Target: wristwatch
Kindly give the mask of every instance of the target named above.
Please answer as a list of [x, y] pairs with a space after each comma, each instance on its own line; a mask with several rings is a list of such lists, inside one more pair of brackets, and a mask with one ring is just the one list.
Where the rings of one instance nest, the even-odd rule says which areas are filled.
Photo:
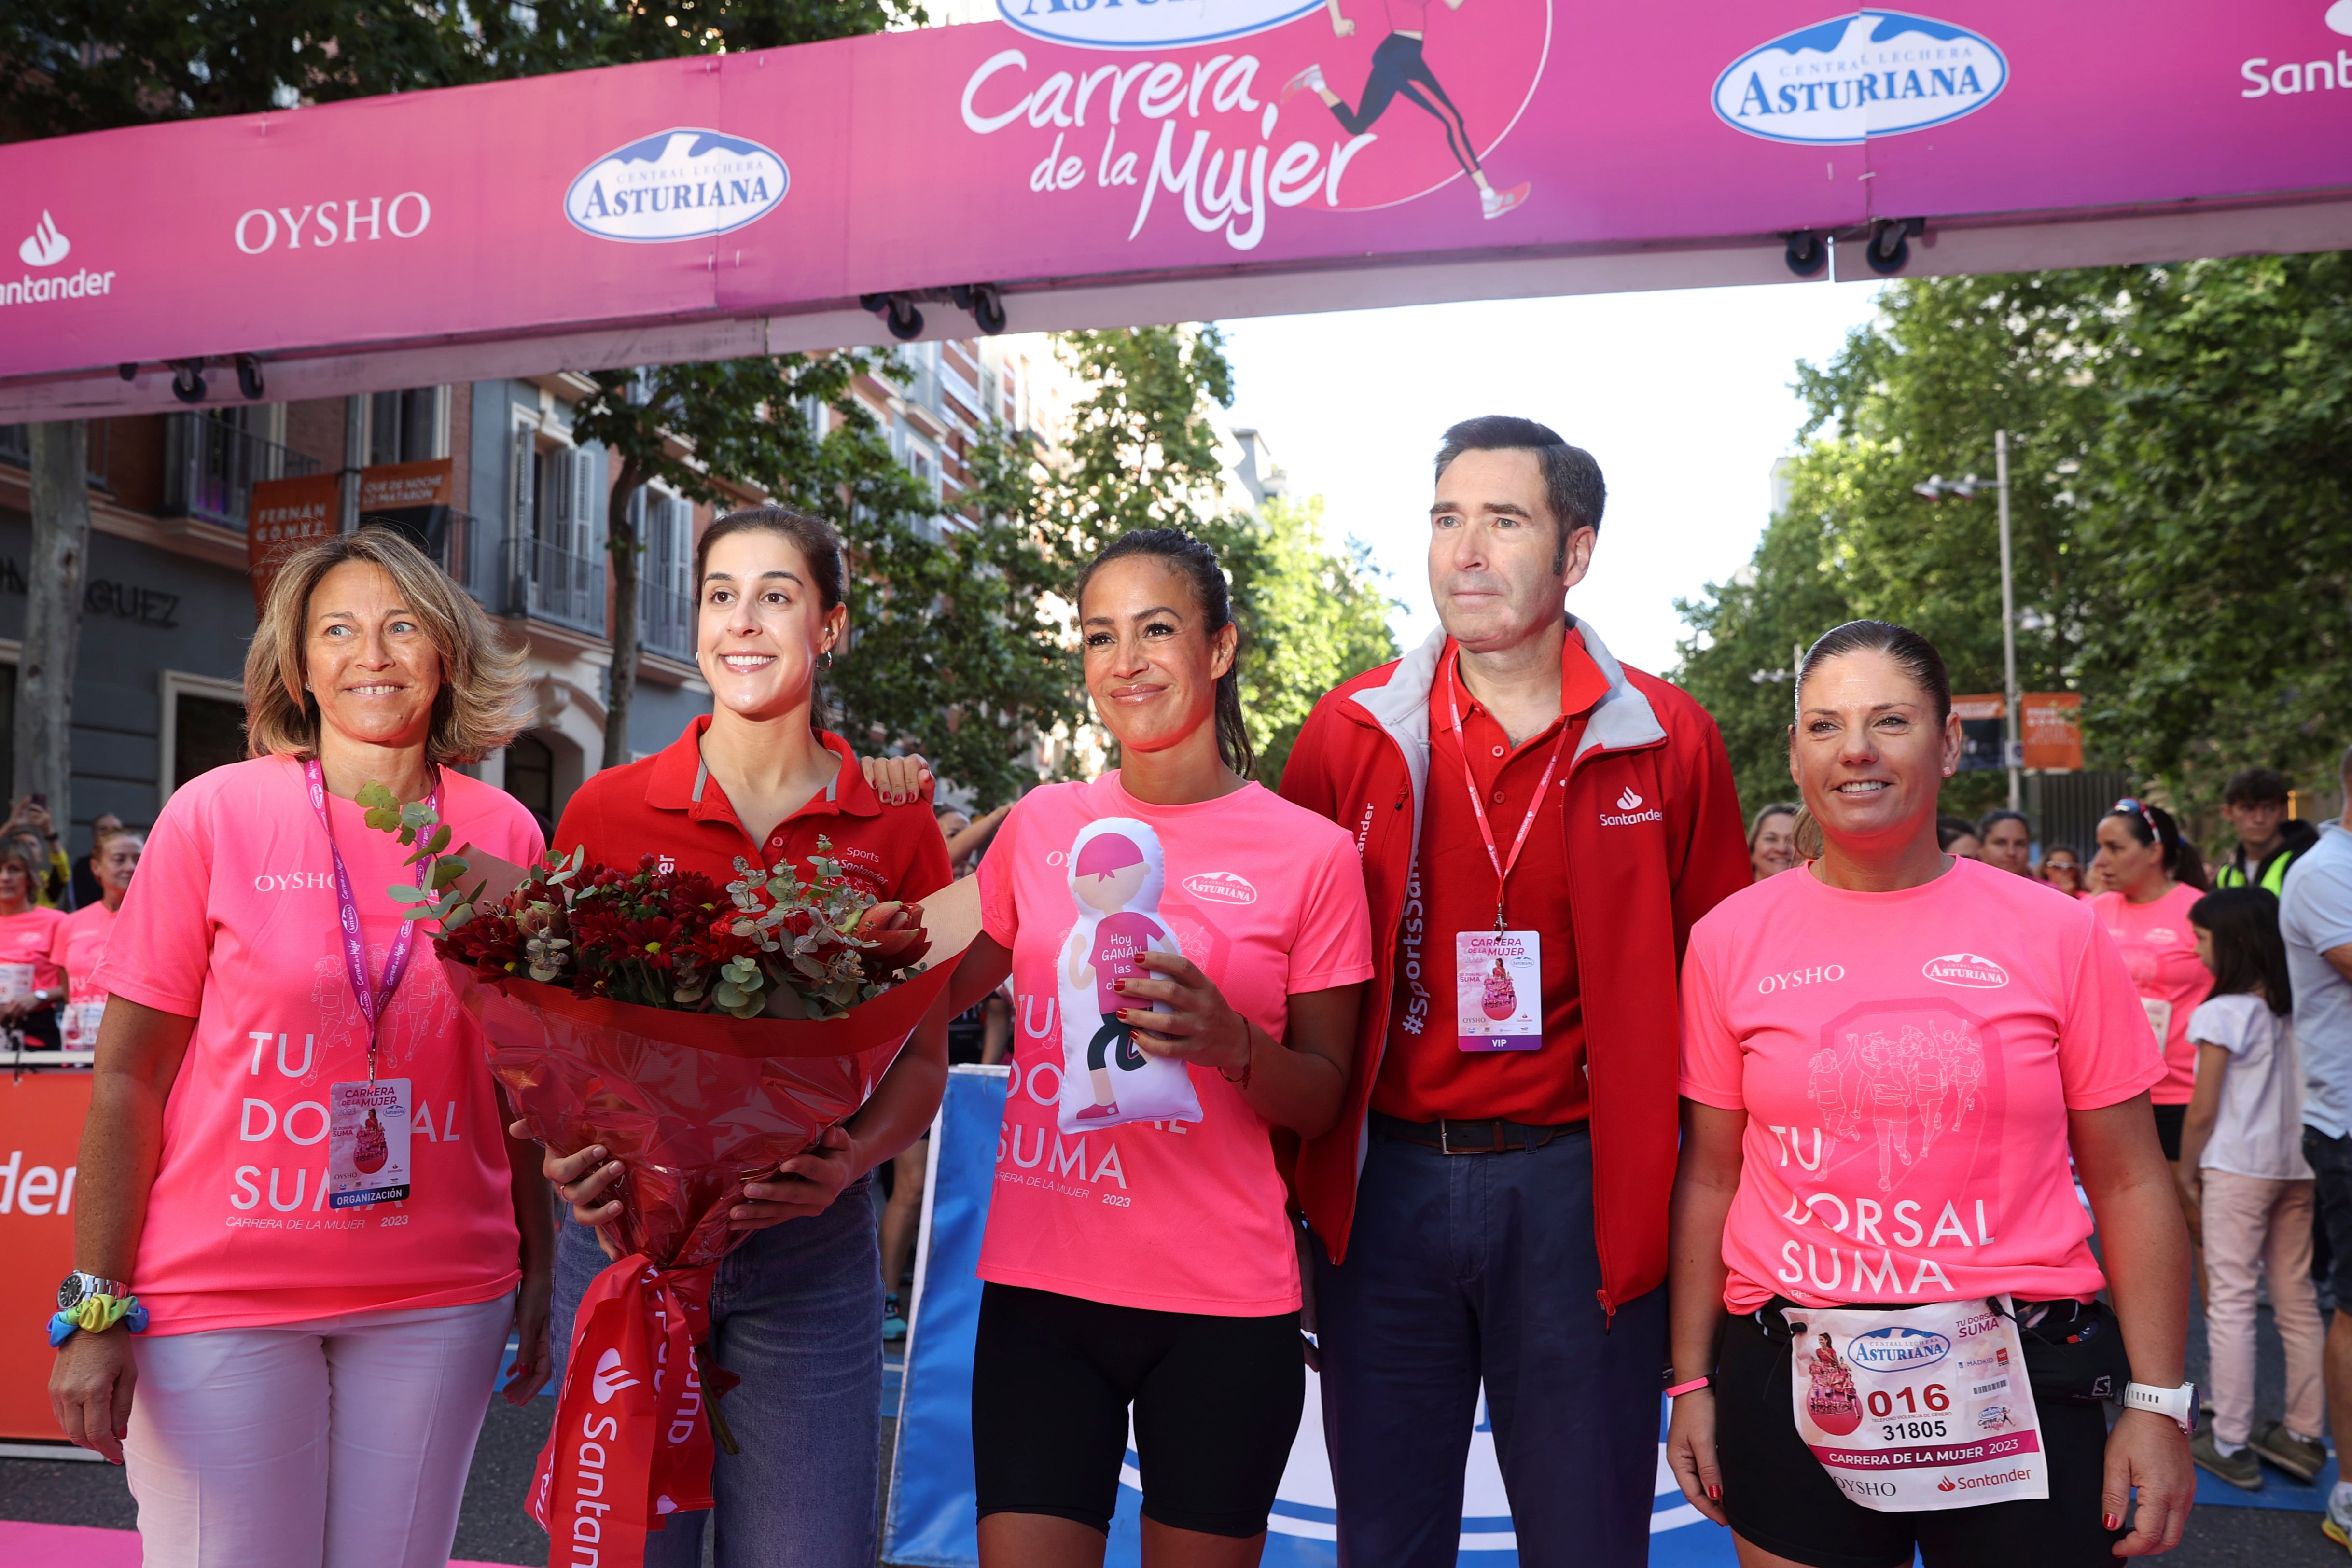
[[2122, 1402], [2126, 1408], [2146, 1410], [2169, 1417], [2178, 1424], [2184, 1434], [2193, 1433], [2198, 1414], [2196, 1385], [2192, 1383], [2171, 1388], [2158, 1387], [2133, 1382], [2126, 1385]]
[[128, 1299], [132, 1293], [128, 1282], [110, 1280], [83, 1271], [77, 1270], [66, 1276], [57, 1293], [59, 1312], [70, 1312], [83, 1301], [93, 1296], [103, 1295], [121, 1300]]

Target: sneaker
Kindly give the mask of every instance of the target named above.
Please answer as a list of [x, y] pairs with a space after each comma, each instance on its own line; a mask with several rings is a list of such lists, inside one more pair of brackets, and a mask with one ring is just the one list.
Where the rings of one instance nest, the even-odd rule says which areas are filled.
[[[1490, 220], [1500, 216], [1522, 204], [1528, 198], [1531, 188], [1530, 183], [1523, 183], [1507, 191], [1487, 190], [1482, 193], [1482, 209], [1484, 217]], [[1909, 1157], [1906, 1153], [1904, 1163], [1909, 1164]]]
[[2252, 1433], [2248, 1446], [2253, 1453], [2307, 1485], [2315, 1482], [2327, 1458], [2323, 1445], [2297, 1437], [2280, 1421], [2259, 1424]]
[[899, 1298], [894, 1294], [887, 1297], [883, 1327], [883, 1339], [886, 1343], [897, 1343], [904, 1340], [908, 1332], [908, 1323], [902, 1312]]
[[1302, 91], [1319, 93], [1326, 89], [1325, 78], [1318, 64], [1310, 64], [1291, 78], [1280, 91], [1280, 101], [1286, 103], [1292, 97]]
[[1118, 1104], [1114, 1102], [1108, 1104], [1094, 1104], [1082, 1109], [1074, 1119], [1083, 1122], [1105, 1120], [1119, 1115]]
[[2352, 1552], [2352, 1531], [2348, 1531], [2346, 1525], [2338, 1521], [2332, 1511], [2323, 1517], [2322, 1531], [2328, 1539]]
[[2238, 1489], [2249, 1491], [2261, 1490], [2263, 1484], [2260, 1465], [2251, 1448], [2242, 1448], [2235, 1456], [2224, 1457], [2221, 1454], [2213, 1433], [2208, 1429], [2197, 1432], [2190, 1440], [2191, 1457], [2195, 1463]]

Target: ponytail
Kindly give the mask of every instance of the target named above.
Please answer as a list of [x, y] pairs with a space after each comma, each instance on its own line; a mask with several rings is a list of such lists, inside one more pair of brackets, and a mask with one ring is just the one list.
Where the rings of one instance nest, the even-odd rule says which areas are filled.
[[[1171, 527], [1130, 530], [1102, 549], [1079, 575], [1075, 596], [1081, 599], [1094, 574], [1103, 566], [1118, 559], [1142, 556], [1160, 559], [1189, 579], [1201, 607], [1204, 632], [1212, 637], [1234, 622], [1229, 583], [1213, 548], [1184, 530]], [[1240, 648], [1237, 642], [1232, 666], [1214, 683], [1214, 720], [1221, 760], [1235, 774], [1245, 779], [1254, 777], [1255, 758], [1243, 711], [1239, 691]]]

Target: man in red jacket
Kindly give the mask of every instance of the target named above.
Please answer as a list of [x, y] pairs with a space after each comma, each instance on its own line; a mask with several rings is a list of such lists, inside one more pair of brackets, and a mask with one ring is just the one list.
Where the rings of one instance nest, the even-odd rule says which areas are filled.
[[1341, 1563], [1389, 1568], [1456, 1561], [1465, 1466], [1482, 1380], [1522, 1563], [1610, 1564], [1644, 1561], [1654, 1479], [1664, 1337], [1667, 1201], [1676, 1155], [1676, 969], [1691, 924], [1751, 878], [1727, 758], [1714, 721], [1677, 687], [1620, 664], [1563, 601], [1588, 570], [1606, 493], [1595, 461], [1538, 423], [1496, 415], [1454, 425], [1439, 451], [1427, 570], [1444, 630], [1402, 660], [1353, 679], [1318, 703], [1288, 756], [1281, 791], [1353, 832], [1363, 860], [1378, 961], [1340, 1124], [1300, 1151], [1294, 1185], [1318, 1240], [1314, 1281], [1326, 1437], [1336, 1481]]

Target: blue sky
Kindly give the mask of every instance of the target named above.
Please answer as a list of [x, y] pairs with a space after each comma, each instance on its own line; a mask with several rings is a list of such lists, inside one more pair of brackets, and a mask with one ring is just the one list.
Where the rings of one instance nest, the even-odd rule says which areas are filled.
[[1622, 660], [1663, 674], [1683, 629], [1672, 603], [1734, 573], [1748, 559], [1769, 513], [1770, 465], [1792, 447], [1802, 410], [1790, 389], [1796, 361], [1824, 361], [1874, 312], [1877, 283], [1822, 283], [1568, 298], [1243, 320], [1224, 323], [1238, 392], [1230, 423], [1261, 429], [1298, 496], [1322, 494], [1332, 535], [1361, 538], [1391, 575], [1386, 589], [1406, 606], [1391, 620], [1408, 647], [1433, 628], [1423, 569], [1431, 458], [1445, 425], [1475, 413], [1512, 413], [1540, 420], [1599, 458], [1611, 491], [1592, 573], [1570, 600]]

